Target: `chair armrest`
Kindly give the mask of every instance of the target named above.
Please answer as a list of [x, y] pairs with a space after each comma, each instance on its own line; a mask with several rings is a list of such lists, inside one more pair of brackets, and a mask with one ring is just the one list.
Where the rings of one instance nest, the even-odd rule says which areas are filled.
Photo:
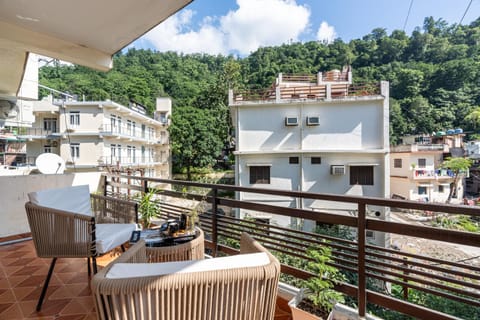
[[135, 202], [123, 199], [95, 194], [91, 194], [90, 196], [92, 207], [92, 211], [96, 219], [96, 223], [138, 223], [138, 204]]
[[32, 237], [38, 256], [43, 258], [58, 257], [87, 257], [96, 255], [95, 246], [95, 218], [88, 215], [77, 214], [66, 211], [40, 206], [27, 202], [25, 206]]

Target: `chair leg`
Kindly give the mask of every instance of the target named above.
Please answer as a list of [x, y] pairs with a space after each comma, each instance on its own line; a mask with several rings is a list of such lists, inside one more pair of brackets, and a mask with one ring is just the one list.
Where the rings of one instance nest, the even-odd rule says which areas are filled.
[[97, 272], [97, 266], [96, 257], [92, 257], [93, 273], [96, 274]]
[[88, 257], [87, 260], [87, 264], [88, 276], [91, 276], [91, 264], [90, 257]]
[[54, 257], [51, 262], [51, 264], [46, 278], [42, 290], [36, 309], [36, 311], [40, 311], [42, 306], [43, 301], [45, 297], [46, 292], [49, 284], [50, 279], [54, 269], [57, 258], [55, 257]]

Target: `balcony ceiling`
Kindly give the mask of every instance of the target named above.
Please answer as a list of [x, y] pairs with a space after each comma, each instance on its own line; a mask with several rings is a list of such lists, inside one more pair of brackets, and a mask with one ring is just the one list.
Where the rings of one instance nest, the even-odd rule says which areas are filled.
[[112, 66], [112, 55], [119, 51], [151, 29], [194, 0], [163, 0], [159, 1], [145, 0], [85, 0], [81, 1], [75, 0], [0, 0], [0, 96], [16, 96], [22, 79], [28, 51], [104, 71], [109, 70]]

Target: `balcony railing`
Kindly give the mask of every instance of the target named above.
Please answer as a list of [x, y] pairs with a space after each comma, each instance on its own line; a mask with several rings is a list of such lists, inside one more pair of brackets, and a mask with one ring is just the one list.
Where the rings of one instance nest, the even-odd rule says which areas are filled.
[[353, 84], [343, 83], [336, 84], [332, 83], [328, 83], [326, 84], [313, 85], [283, 86], [275, 87], [267, 89], [255, 90], [247, 90], [232, 92], [233, 102], [258, 101], [276, 101], [288, 99], [304, 99], [308, 100], [323, 99], [335, 99], [349, 97], [353, 97], [377, 95], [381, 95], [381, 92], [379, 84], [364, 84], [358, 83], [354, 85]]
[[[463, 214], [480, 220], [480, 211], [479, 207], [430, 204], [409, 201], [362, 197], [242, 187], [127, 176], [105, 175], [105, 193], [110, 194], [132, 195], [156, 186], [168, 186], [159, 193], [162, 200], [161, 214], [165, 218], [171, 218], [189, 210], [185, 204], [186, 200], [210, 203], [215, 214], [219, 206], [230, 208], [238, 214], [226, 215], [202, 213], [199, 221], [206, 235], [206, 247], [214, 255], [237, 253], [236, 245], [242, 231], [247, 231], [279, 257], [282, 263], [282, 278], [294, 284], [313, 275], [303, 269], [308, 259], [305, 250], [311, 246], [330, 245], [336, 258], [334, 265], [347, 274], [348, 281], [337, 286], [338, 290], [349, 296], [357, 307], [360, 316], [365, 316], [368, 305], [371, 312], [398, 312], [421, 319], [456, 319], [453, 315], [446, 314], [454, 309], [449, 307], [441, 308], [441, 303], [431, 304], [429, 308], [421, 303], [429, 298], [447, 300], [480, 315], [480, 267], [467, 261], [447, 260], [372, 244], [366, 236], [372, 232], [388, 235], [394, 234], [409, 237], [415, 241], [440, 241], [452, 245], [460, 245], [480, 250], [480, 234], [383, 220], [369, 214], [381, 208], [394, 208], [425, 211], [446, 215]], [[345, 215], [307, 209], [276, 206], [269, 203], [233, 199], [229, 196], [234, 194], [252, 195], [288, 199], [293, 203], [301, 203], [306, 200], [320, 200], [355, 205], [354, 215]], [[265, 215], [277, 215], [301, 221], [312, 221], [324, 225], [330, 225], [345, 231], [342, 237], [311, 232], [239, 218], [239, 212], [247, 210]], [[392, 287], [403, 289], [403, 297], [393, 296]], [[424, 299], [414, 299], [409, 295], [422, 296]], [[181, 199], [177, 204], [175, 198]]]
[[127, 157], [103, 156], [98, 159], [99, 163], [107, 165], [136, 165], [138, 166], [148, 164], [164, 164], [168, 163], [168, 157], [154, 156], [156, 157], [144, 157], [140, 156], [132, 157]]

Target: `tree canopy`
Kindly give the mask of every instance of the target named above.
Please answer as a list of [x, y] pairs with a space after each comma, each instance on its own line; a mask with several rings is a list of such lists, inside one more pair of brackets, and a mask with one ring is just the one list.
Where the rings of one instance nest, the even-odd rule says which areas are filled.
[[[259, 48], [246, 57], [199, 54], [183, 54], [133, 49], [118, 53], [114, 58], [114, 68], [105, 74], [81, 66], [61, 65], [45, 66], [40, 69], [40, 83], [58, 90], [78, 95], [79, 99], [92, 100], [110, 99], [126, 105], [132, 99], [146, 106], [152, 114], [157, 96], [168, 96], [172, 98], [174, 113], [179, 117], [188, 117], [181, 112], [201, 113], [207, 109], [212, 122], [211, 127], [220, 128], [222, 140], [230, 133], [230, 122], [227, 107], [227, 88], [268, 88], [280, 72], [309, 74], [341, 68], [348, 64], [352, 66], [353, 82], [377, 82], [383, 80], [389, 81], [391, 86], [390, 119], [390, 140], [394, 145], [401, 135], [410, 134], [430, 133], [460, 127], [467, 133], [475, 134], [479, 130], [478, 115], [480, 100], [480, 18], [467, 25], [449, 25], [443, 20], [426, 17], [423, 26], [416, 28], [410, 36], [400, 30], [395, 30], [389, 35], [384, 28], [377, 28], [360, 39], [354, 39], [347, 43], [338, 38], [331, 44], [314, 41]], [[221, 148], [213, 151], [212, 158], [220, 154]]]

